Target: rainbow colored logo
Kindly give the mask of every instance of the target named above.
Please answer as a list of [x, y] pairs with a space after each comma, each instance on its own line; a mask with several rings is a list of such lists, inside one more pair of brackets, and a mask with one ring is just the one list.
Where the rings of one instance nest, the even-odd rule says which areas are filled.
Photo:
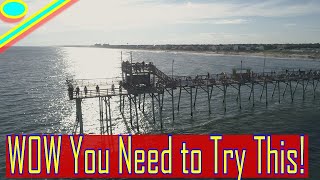
[[[25, 17], [28, 12], [28, 5], [22, 0], [6, 0], [0, 4], [0, 19], [8, 23], [12, 23], [21, 21], [21, 22], [4, 34], [0, 36], [0, 54], [9, 48], [15, 43], [23, 38], [29, 34], [34, 30], [73, 4], [79, 0], [54, 0], [44, 7], [26, 19]], [[20, 20], [25, 19], [22, 21]]]

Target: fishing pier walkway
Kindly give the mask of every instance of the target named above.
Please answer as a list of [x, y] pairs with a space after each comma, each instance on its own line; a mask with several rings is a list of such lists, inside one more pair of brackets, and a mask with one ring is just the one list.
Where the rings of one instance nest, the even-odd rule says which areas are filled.
[[[82, 107], [82, 100], [93, 98], [99, 99], [100, 125], [100, 130], [101, 134], [112, 134], [112, 129], [111, 98], [119, 98], [119, 109], [122, 114], [126, 114], [125, 107], [129, 108], [130, 122], [131, 125], [135, 124], [139, 133], [138, 110], [145, 113], [145, 107], [146, 97], [150, 98], [152, 106], [152, 113], [154, 122], [156, 122], [156, 117], [155, 106], [157, 106], [160, 121], [161, 129], [163, 128], [163, 119], [162, 121], [164, 99], [169, 99], [163, 97], [168, 95], [171, 100], [172, 120], [174, 122], [176, 111], [180, 111], [180, 105], [182, 92], [187, 92], [190, 100], [190, 116], [194, 116], [194, 112], [199, 91], [203, 91], [207, 99], [208, 114], [212, 113], [211, 106], [213, 93], [213, 89], [217, 89], [223, 93], [223, 103], [224, 111], [227, 112], [227, 95], [228, 89], [233, 88], [237, 93], [237, 100], [240, 110], [242, 107], [242, 98], [241, 91], [250, 91], [248, 98], [254, 107], [256, 102], [255, 98], [265, 99], [266, 107], [268, 105], [270, 97], [277, 98], [280, 104], [282, 100], [288, 92], [292, 102], [294, 101], [298, 87], [302, 89], [302, 98], [306, 99], [306, 91], [311, 91], [313, 94], [313, 98], [316, 98], [316, 93], [320, 78], [320, 70], [300, 70], [288, 69], [281, 71], [275, 71], [259, 73], [255, 73], [250, 69], [233, 69], [233, 73], [210, 74], [191, 76], [168, 76], [151, 63], [134, 63], [126, 61], [121, 64], [122, 73], [121, 77], [117, 79], [112, 79], [114, 83], [110, 83], [110, 79], [76, 80], [67, 80], [69, 98], [76, 101], [76, 121], [74, 126], [73, 133], [77, 133], [79, 128], [80, 134], [84, 134]], [[175, 95], [175, 91], [179, 92], [178, 98]], [[257, 90], [256, 86], [260, 86]]]

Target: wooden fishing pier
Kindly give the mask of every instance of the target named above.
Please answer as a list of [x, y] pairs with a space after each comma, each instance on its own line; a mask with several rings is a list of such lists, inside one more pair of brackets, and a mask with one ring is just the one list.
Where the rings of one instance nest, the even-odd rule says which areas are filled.
[[[160, 70], [152, 63], [139, 62], [133, 63], [130, 61], [122, 62], [121, 68], [122, 72], [121, 78], [113, 79], [114, 83], [110, 83], [110, 79], [76, 80], [67, 80], [69, 98], [76, 101], [76, 121], [74, 126], [73, 133], [77, 133], [79, 128], [80, 135], [84, 133], [82, 108], [82, 101], [86, 99], [94, 98], [99, 100], [100, 124], [100, 130], [101, 134], [112, 134], [112, 121], [111, 98], [119, 98], [119, 108], [122, 115], [129, 114], [131, 127], [135, 124], [139, 133], [139, 121], [138, 111], [145, 113], [145, 107], [146, 98], [151, 101], [153, 121], [156, 122], [156, 114], [159, 114], [161, 129], [163, 129], [163, 112], [164, 96], [168, 96], [171, 99], [172, 121], [174, 121], [176, 111], [180, 111], [180, 105], [182, 92], [187, 92], [190, 99], [190, 116], [194, 116], [194, 112], [199, 91], [204, 91], [201, 95], [206, 94], [208, 106], [208, 114], [212, 113], [211, 106], [213, 93], [213, 89], [218, 89], [223, 95], [223, 103], [224, 111], [227, 112], [227, 95], [228, 89], [233, 88], [237, 93], [237, 100], [240, 110], [242, 107], [242, 98], [241, 91], [250, 91], [248, 98], [254, 107], [258, 93], [260, 100], [264, 99], [267, 107], [270, 97], [276, 97], [280, 104], [286, 93], [290, 94], [291, 101], [293, 102], [295, 98], [297, 88], [301, 88], [303, 101], [306, 97], [306, 91], [311, 91], [313, 94], [313, 98], [316, 98], [316, 93], [320, 78], [320, 70], [287, 69], [280, 71], [275, 71], [259, 73], [255, 73], [250, 69], [233, 69], [233, 73], [210, 74], [191, 76], [171, 76], [167, 75]], [[179, 94], [177, 98], [175, 95], [177, 90]], [[157, 105], [158, 113], [154, 112]], [[125, 112], [126, 106], [130, 112]]]

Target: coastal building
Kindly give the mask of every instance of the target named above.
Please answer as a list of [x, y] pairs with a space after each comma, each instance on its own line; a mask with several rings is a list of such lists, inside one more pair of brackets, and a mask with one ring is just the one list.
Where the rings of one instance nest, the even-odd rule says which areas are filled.
[[256, 48], [256, 49], [260, 51], [264, 51], [265, 49], [263, 45], [261, 45]]

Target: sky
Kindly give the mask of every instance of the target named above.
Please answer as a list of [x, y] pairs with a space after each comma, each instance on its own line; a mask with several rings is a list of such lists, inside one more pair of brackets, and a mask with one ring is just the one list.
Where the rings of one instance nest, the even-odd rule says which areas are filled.
[[[90, 45], [96, 43], [123, 44], [224, 44], [251, 43], [320, 43], [320, 0], [80, 0], [77, 3], [35, 31], [16, 45], [40, 46], [41, 45]], [[28, 17], [46, 4], [51, 0], [25, 0], [29, 7]], [[15, 24], [5, 23], [0, 21], [0, 33], [2, 34]]]

